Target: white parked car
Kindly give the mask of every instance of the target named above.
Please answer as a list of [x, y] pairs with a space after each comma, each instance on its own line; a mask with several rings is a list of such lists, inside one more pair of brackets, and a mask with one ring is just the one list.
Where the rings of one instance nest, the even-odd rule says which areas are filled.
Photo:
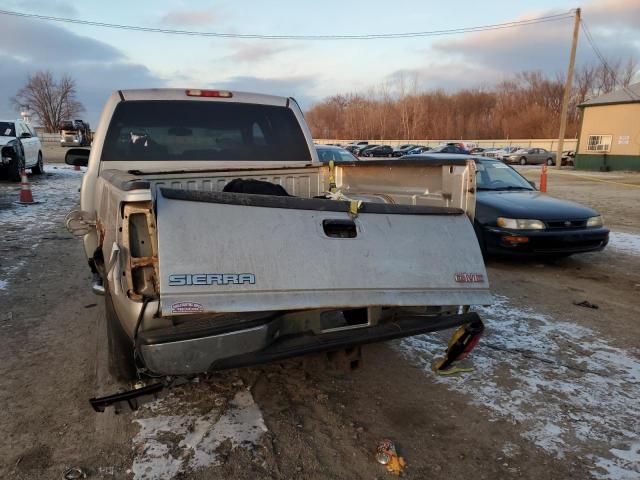
[[41, 174], [43, 171], [43, 159], [41, 143], [35, 132], [34, 128], [29, 124], [20, 119], [16, 120], [0, 120], [0, 145], [1, 149], [0, 164], [7, 173], [10, 180], [15, 181], [20, 181], [20, 173], [23, 169], [30, 168], [33, 174]]

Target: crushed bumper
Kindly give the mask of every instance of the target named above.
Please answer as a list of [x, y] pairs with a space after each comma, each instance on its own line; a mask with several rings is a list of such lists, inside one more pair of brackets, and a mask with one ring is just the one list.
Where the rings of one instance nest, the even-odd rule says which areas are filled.
[[[509, 230], [493, 227], [487, 227], [484, 232], [484, 239], [488, 251], [492, 253], [535, 256], [540, 255], [556, 255], [582, 253], [602, 250], [608, 244], [609, 230], [605, 228], [566, 230], [518, 231]], [[518, 243], [509, 241], [509, 237], [526, 237], [527, 241]]]
[[408, 316], [372, 326], [321, 334], [308, 333], [279, 337], [279, 324], [277, 320], [267, 320], [260, 324], [241, 329], [212, 334], [200, 331], [190, 339], [183, 330], [173, 336], [168, 332], [140, 334], [138, 349], [147, 368], [153, 373], [167, 375], [195, 374], [211, 370], [220, 370], [270, 362], [309, 353], [334, 350], [410, 336], [457, 327], [463, 325], [481, 321], [477, 313], [472, 312], [463, 314], [434, 316]]

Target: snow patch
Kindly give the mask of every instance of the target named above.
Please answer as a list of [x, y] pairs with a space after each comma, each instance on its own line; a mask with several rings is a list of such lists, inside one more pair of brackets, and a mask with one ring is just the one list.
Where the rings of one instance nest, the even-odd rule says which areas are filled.
[[610, 232], [608, 247], [633, 255], [640, 255], [640, 235], [621, 232]]
[[[459, 377], [435, 377], [435, 381], [446, 384], [452, 389], [470, 395], [472, 403], [488, 408], [494, 418], [503, 418], [522, 425], [523, 436], [561, 459], [568, 453], [576, 454], [592, 466], [592, 473], [596, 476], [618, 480], [640, 477], [640, 466], [637, 440], [640, 429], [640, 362], [637, 352], [629, 352], [609, 345], [600, 334], [586, 327], [554, 319], [529, 309], [513, 306], [506, 297], [494, 296], [494, 306], [478, 308], [487, 326], [484, 337], [471, 355], [476, 371]], [[398, 342], [397, 347], [404, 356], [430, 372], [433, 361], [445, 351], [447, 334], [436, 334], [408, 338]]]
[[144, 414], [151, 414], [169, 409], [187, 411], [181, 415], [157, 415], [133, 420], [141, 426], [133, 441], [135, 456], [132, 468], [134, 479], [145, 480], [172, 478], [180, 474], [185, 475], [194, 470], [219, 464], [217, 450], [227, 441], [232, 449], [239, 448], [253, 449], [267, 430], [261, 411], [248, 390], [241, 390], [236, 393], [224, 412], [214, 408], [203, 414], [172, 397], [168, 397], [143, 410]]
[[7, 287], [8, 286], [8, 282], [5, 280], [0, 279], [0, 290], [5, 290]]

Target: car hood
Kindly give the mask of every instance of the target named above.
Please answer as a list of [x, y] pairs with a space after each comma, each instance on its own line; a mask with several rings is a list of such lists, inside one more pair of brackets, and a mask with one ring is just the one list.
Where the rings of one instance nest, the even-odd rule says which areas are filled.
[[596, 211], [580, 204], [555, 198], [538, 191], [479, 191], [477, 195], [477, 207], [480, 211], [484, 209], [493, 210], [499, 216], [504, 216], [510, 218], [537, 219], [544, 220], [583, 219], [598, 215]]
[[4, 146], [5, 145], [11, 141], [16, 139], [16, 137], [6, 136], [0, 136], [0, 146]]

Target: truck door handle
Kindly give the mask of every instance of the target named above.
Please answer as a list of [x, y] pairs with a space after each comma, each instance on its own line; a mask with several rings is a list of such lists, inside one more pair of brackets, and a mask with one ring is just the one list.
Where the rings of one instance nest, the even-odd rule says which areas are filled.
[[353, 238], [357, 237], [357, 229], [354, 221], [349, 219], [324, 219], [322, 225], [323, 225], [323, 229], [326, 235], [331, 238]]

